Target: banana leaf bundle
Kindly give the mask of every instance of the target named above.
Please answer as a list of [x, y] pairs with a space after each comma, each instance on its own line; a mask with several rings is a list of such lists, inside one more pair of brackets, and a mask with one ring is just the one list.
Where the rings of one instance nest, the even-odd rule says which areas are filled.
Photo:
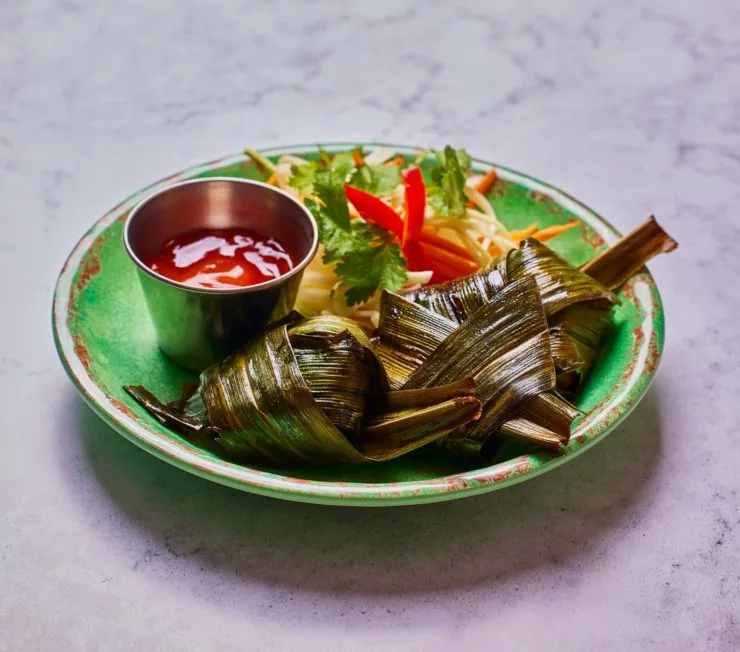
[[455, 377], [455, 381], [424, 390], [388, 391], [388, 381], [366, 332], [354, 321], [334, 316], [322, 316], [276, 327], [249, 342], [238, 352], [202, 372], [199, 383], [187, 399], [164, 404], [141, 386], [126, 386], [128, 393], [165, 425], [184, 434], [206, 436], [233, 460], [268, 466], [288, 467], [387, 460], [412, 451], [481, 416], [481, 402], [474, 396], [475, 382], [471, 377]]

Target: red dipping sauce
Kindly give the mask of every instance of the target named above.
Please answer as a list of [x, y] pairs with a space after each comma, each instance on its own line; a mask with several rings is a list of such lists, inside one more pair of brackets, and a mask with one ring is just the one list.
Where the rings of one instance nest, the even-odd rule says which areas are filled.
[[209, 289], [230, 289], [251, 286], [278, 278], [293, 269], [295, 263], [290, 253], [278, 242], [250, 229], [233, 228], [229, 229], [200, 229], [188, 232], [167, 242], [157, 254], [145, 264], [154, 271], [172, 280], [191, 287]]

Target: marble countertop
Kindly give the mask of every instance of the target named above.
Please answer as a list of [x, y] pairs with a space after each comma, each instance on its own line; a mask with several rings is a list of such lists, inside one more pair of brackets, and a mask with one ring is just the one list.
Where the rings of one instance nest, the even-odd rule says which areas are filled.
[[[22, 650], [443, 650], [485, 643], [495, 650], [740, 650], [740, 332], [738, 321], [740, 166], [740, 6], [736, 3], [645, 0], [617, 2], [477, 1], [271, 2], [10, 0], [0, 3], [0, 287], [4, 309], [0, 327], [0, 650]], [[653, 212], [682, 245], [679, 250], [650, 264], [665, 300], [668, 344], [655, 384], [640, 406], [618, 431], [581, 458], [542, 477], [500, 492], [446, 504], [375, 511], [307, 506], [247, 495], [208, 483], [156, 460], [116, 435], [83, 405], [57, 360], [49, 326], [53, 285], [67, 252], [97, 217], [139, 187], [190, 164], [238, 151], [241, 147], [356, 139], [439, 145], [447, 141], [560, 186], [594, 207], [624, 231]]]

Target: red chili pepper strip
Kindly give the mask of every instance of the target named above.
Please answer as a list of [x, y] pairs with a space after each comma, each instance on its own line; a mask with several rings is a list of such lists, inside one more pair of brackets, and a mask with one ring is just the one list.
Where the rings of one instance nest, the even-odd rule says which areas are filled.
[[402, 219], [393, 209], [378, 198], [364, 191], [346, 184], [344, 187], [347, 198], [366, 222], [374, 224], [389, 231], [402, 240], [404, 224]]
[[402, 175], [405, 188], [405, 217], [403, 235], [402, 241], [404, 245], [411, 239], [416, 240], [421, 233], [424, 221], [424, 216], [426, 204], [426, 191], [421, 170], [417, 166], [404, 171]]
[[434, 270], [431, 278], [429, 282], [430, 285], [435, 285], [444, 283], [449, 281], [454, 280], [454, 276], [449, 276], [440, 272], [439, 270]]
[[419, 241], [423, 243], [427, 243], [449, 251], [461, 257], [471, 261], [475, 261], [471, 253], [466, 249], [438, 235], [435, 231], [428, 227], [424, 227], [419, 237]]
[[407, 269], [412, 272], [419, 271], [425, 271], [431, 269], [426, 261], [423, 250], [419, 242], [414, 240], [409, 240], [403, 247], [403, 254], [407, 261]]

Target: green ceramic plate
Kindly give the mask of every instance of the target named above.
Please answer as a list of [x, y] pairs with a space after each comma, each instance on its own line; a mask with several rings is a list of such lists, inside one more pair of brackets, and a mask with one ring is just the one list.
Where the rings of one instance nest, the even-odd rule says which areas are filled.
[[[134, 269], [122, 247], [121, 230], [128, 211], [145, 196], [177, 181], [204, 176], [234, 176], [260, 179], [259, 171], [241, 155], [195, 166], [138, 191], [101, 218], [74, 248], [60, 275], [54, 296], [53, 323], [57, 348], [69, 376], [91, 407], [112, 427], [134, 443], [162, 459], [202, 477], [242, 490], [286, 499], [318, 503], [372, 506], [409, 504], [455, 499], [501, 488], [526, 480], [567, 462], [597, 442], [624, 419], [648, 390], [663, 348], [664, 320], [659, 292], [647, 270], [634, 277], [620, 292], [622, 303], [615, 311], [612, 333], [577, 402], [586, 415], [576, 424], [567, 455], [557, 456], [528, 449], [513, 441], [505, 445], [491, 465], [475, 466], [426, 450], [386, 463], [281, 472], [233, 464], [165, 429], [130, 399], [121, 387], [126, 384], [144, 384], [160, 397], [177, 397], [183, 381], [191, 377], [168, 361], [158, 349]], [[499, 177], [489, 197], [500, 219], [514, 230], [536, 222], [542, 227], [578, 218], [585, 225], [551, 240], [549, 244], [576, 265], [584, 262], [619, 235], [615, 229], [586, 206], [554, 187], [504, 167], [496, 166]], [[318, 145], [279, 148], [264, 152], [269, 157], [291, 152], [308, 157], [317, 153]], [[322, 145], [329, 151], [348, 149], [351, 145], [343, 143]], [[493, 164], [475, 160], [474, 166], [485, 171]], [[414, 148], [390, 146], [411, 156]]]

